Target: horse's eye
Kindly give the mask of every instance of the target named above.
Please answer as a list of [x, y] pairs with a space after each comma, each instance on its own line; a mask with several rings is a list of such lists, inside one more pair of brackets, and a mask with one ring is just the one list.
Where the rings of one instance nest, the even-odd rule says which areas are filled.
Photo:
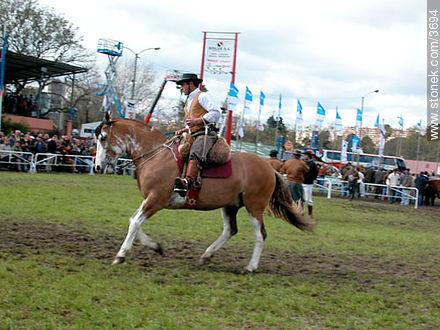
[[105, 136], [101, 136], [100, 139], [101, 142], [105, 142], [106, 138]]

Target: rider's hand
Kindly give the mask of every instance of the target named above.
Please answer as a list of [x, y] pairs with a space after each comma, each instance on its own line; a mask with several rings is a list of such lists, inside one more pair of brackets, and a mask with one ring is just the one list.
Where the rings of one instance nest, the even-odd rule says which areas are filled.
[[186, 125], [189, 125], [187, 126], [192, 127], [198, 125], [204, 124], [203, 118], [187, 118], [185, 121]]
[[184, 129], [177, 130], [175, 133], [176, 136], [182, 135], [184, 132], [188, 132], [188, 128], [184, 128]]

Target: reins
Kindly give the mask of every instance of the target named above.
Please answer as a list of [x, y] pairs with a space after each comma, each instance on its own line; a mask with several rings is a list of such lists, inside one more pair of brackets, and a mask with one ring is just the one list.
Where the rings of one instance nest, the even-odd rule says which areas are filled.
[[177, 161], [177, 158], [175, 153], [171, 146], [175, 141], [176, 140], [180, 138], [180, 136], [173, 136], [173, 137], [164, 142], [163, 144], [159, 145], [151, 150], [139, 156], [127, 163], [120, 167], [119, 168], [119, 169], [123, 169], [131, 165], [136, 161], [145, 157], [150, 156], [141, 162], [137, 167], [141, 166], [148, 161], [167, 149], [169, 149], [172, 153], [175, 160]]

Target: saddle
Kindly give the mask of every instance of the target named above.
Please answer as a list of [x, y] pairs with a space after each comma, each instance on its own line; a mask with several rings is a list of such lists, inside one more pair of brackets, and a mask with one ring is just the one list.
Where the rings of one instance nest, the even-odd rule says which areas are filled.
[[[206, 158], [207, 167], [213, 167], [225, 164], [230, 160], [231, 156], [230, 148], [226, 140], [222, 137], [218, 137], [211, 149], [206, 152], [207, 155]], [[178, 147], [178, 151], [181, 159], [185, 164], [188, 160], [189, 156], [191, 147], [194, 141], [194, 137], [187, 133], [183, 133], [180, 145]]]
[[[212, 147], [207, 153], [207, 160], [208, 166], [200, 170], [196, 181], [190, 188], [187, 193], [184, 208], [189, 209], [193, 209], [197, 206], [198, 195], [201, 188], [202, 178], [228, 178], [232, 173], [231, 154], [229, 146], [224, 138], [219, 137]], [[184, 172], [185, 165], [188, 160], [191, 146], [195, 139], [189, 134], [184, 133], [180, 144], [177, 149], [177, 163], [180, 173]]]

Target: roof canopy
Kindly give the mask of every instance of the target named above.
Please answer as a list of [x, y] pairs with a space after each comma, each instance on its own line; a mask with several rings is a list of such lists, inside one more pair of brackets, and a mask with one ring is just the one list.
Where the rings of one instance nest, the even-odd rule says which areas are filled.
[[43, 78], [62, 76], [70, 74], [87, 72], [87, 69], [60, 62], [46, 60], [30, 56], [22, 55], [7, 50], [6, 56], [5, 69], [5, 76], [4, 80], [5, 84], [23, 81], [37, 81]]

